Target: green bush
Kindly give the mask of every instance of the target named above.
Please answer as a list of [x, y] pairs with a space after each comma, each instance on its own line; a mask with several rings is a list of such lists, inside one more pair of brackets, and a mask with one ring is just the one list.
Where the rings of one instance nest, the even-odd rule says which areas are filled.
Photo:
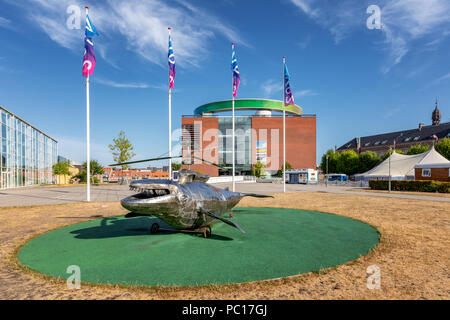
[[442, 193], [450, 193], [450, 183], [442, 183], [437, 185], [437, 192]]
[[[276, 175], [274, 176], [278, 177], [282, 177], [283, 176], [283, 172], [282, 169], [284, 168], [280, 167], [282, 168], [278, 170]], [[286, 170], [290, 170], [293, 169], [291, 164], [287, 162], [285, 164]]]
[[408, 149], [407, 154], [407, 155], [411, 155], [420, 154], [425, 152], [429, 150], [429, 146], [428, 145], [416, 144], [418, 145], [413, 145]]
[[[78, 174], [76, 175], [72, 178], [79, 179], [80, 184], [81, 183], [87, 183], [87, 174], [85, 170], [83, 170]], [[97, 184], [101, 182], [100, 181], [99, 178], [91, 176], [91, 183]]]
[[[391, 190], [396, 191], [406, 191], [425, 192], [429, 192], [450, 193], [450, 182], [442, 182], [427, 180], [392, 180], [391, 183]], [[389, 190], [389, 180], [369, 180], [369, 185], [371, 189], [376, 190]]]
[[448, 160], [450, 160], [450, 139], [449, 137], [445, 137], [445, 138], [439, 140], [435, 145], [435, 149]]
[[252, 164], [251, 171], [251, 175], [256, 177], [259, 178], [260, 178], [265, 175], [265, 164], [259, 161], [257, 161], [253, 166]]

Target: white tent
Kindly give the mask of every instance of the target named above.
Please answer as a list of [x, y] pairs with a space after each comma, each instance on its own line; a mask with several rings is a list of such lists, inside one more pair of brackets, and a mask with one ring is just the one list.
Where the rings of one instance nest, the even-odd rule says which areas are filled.
[[435, 164], [439, 163], [446, 164], [450, 163], [450, 162], [432, 147], [429, 151], [415, 155], [404, 155], [394, 152], [391, 156], [375, 167], [364, 173], [355, 175], [356, 180], [382, 179], [384, 180], [389, 178], [389, 159], [390, 157], [390, 165], [391, 179], [396, 180], [407, 180], [414, 179], [414, 166], [418, 164]]

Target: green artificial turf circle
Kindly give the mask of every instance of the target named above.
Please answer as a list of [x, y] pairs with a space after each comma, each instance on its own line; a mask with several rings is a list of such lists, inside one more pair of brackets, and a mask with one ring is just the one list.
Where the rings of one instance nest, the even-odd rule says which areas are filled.
[[369, 225], [356, 220], [336, 215], [318, 212], [293, 209], [273, 208], [234, 208], [234, 219], [246, 232], [245, 234], [221, 222], [213, 226], [211, 238], [204, 239], [202, 235], [164, 232], [149, 234], [149, 228], [157, 218], [147, 217], [125, 218], [123, 216], [106, 218], [80, 223], [48, 232], [31, 240], [20, 250], [18, 258], [22, 264], [38, 272], [60, 278], [67, 278], [72, 274], [66, 273], [68, 266], [75, 265], [80, 267], [82, 282], [126, 285], [153, 286], [183, 286], [238, 283], [279, 278], [316, 271], [345, 263], [366, 254], [379, 243], [379, 235], [376, 229]]

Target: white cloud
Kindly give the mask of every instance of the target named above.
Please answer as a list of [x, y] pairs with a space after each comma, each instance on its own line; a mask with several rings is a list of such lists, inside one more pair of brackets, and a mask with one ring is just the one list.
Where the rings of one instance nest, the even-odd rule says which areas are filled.
[[270, 80], [266, 80], [261, 86], [262, 91], [263, 89], [263, 93], [265, 98], [269, 98], [272, 97], [273, 94], [280, 92], [282, 92], [282, 88], [283, 86], [282, 82], [278, 80], [279, 81], [272, 79], [268, 79]]
[[297, 43], [300, 48], [302, 49], [306, 49], [309, 45], [311, 41], [311, 35], [308, 35], [305, 39]]
[[5, 18], [1, 17], [0, 18], [0, 27], [10, 28], [8, 27], [10, 27], [10, 23], [11, 21]]
[[425, 89], [429, 88], [429, 87], [437, 85], [444, 81], [448, 79], [450, 79], [450, 73], [446, 73], [448, 74], [443, 75], [435, 80], [431, 82], [427, 85], [426, 84]]
[[293, 4], [300, 8], [303, 12], [310, 16], [314, 18], [318, 18], [321, 14], [321, 11], [318, 9], [320, 8], [312, 9], [311, 5], [316, 1], [312, 0], [290, 0]]
[[148, 88], [166, 90], [168, 89], [168, 84], [166, 85], [151, 85], [144, 83], [129, 83], [117, 82], [110, 80], [97, 77], [98, 78], [94, 78], [94, 82], [97, 83], [108, 86], [118, 88], [132, 88], [143, 89]]
[[316, 96], [319, 94], [314, 91], [310, 89], [304, 89], [306, 90], [301, 90], [294, 93], [294, 98], [297, 97], [312, 96]]
[[326, 0], [288, 0], [301, 11], [312, 19], [317, 23], [330, 31], [334, 38], [336, 43], [338, 43], [349, 35], [352, 30], [355, 27], [359, 25], [365, 25], [365, 20], [362, 22], [358, 20], [358, 15], [360, 16], [366, 12], [363, 4], [362, 6], [362, 1], [342, 0], [331, 3]]
[[[282, 95], [283, 85], [282, 81], [273, 79], [269, 79], [267, 80], [261, 84], [261, 88], [263, 92], [263, 96], [266, 98], [273, 98], [275, 94]], [[299, 97], [311, 96], [315, 96], [319, 94], [311, 89], [303, 89], [305, 90], [301, 90], [294, 92], [294, 98]]]
[[75, 32], [78, 30], [70, 30], [64, 26], [61, 26], [62, 21], [60, 21], [41, 15], [36, 14], [31, 16], [31, 17], [53, 41], [66, 48], [70, 49], [76, 47], [78, 44], [78, 51], [82, 52], [82, 45], [81, 31]]
[[120, 70], [120, 68], [116, 62], [112, 60], [108, 55], [107, 57], [107, 50], [106, 45], [97, 46], [96, 51], [97, 49], [97, 51], [105, 62], [106, 62], [116, 69]]
[[[400, 0], [394, 1], [382, 0], [376, 3], [381, 9], [381, 19], [382, 27], [381, 31], [384, 37], [384, 43], [382, 47], [387, 53], [387, 59], [382, 68], [383, 73], [389, 72], [391, 68], [400, 63], [405, 56], [415, 47], [428, 44], [427, 50], [433, 50], [442, 39], [449, 35], [450, 23], [450, 0]], [[366, 21], [369, 16], [366, 12], [368, 6], [374, 4], [372, 0], [353, 1], [349, 0], [342, 0], [331, 3], [326, 0], [288, 0], [301, 11], [330, 32], [334, 37], [336, 44], [343, 40], [356, 30], [363, 31], [366, 26]], [[373, 34], [379, 30], [372, 30]]]
[[[167, 57], [168, 37], [167, 27], [172, 26], [172, 37], [177, 63], [183, 66], [199, 66], [201, 61], [208, 57], [208, 52], [212, 49], [208, 45], [210, 40], [217, 36], [223, 37], [228, 40], [247, 45], [237, 32], [226, 22], [212, 14], [181, 0], [176, 0], [171, 2], [160, 0], [134, 0], [124, 1], [108, 0], [90, 7], [90, 16], [100, 35], [95, 42], [98, 46], [117, 45], [118, 39], [125, 41], [121, 46], [134, 52], [150, 62], [163, 66], [166, 62]], [[26, 4], [17, 4], [27, 12], [30, 20], [37, 24], [50, 38], [62, 46], [74, 50], [81, 51], [84, 23], [84, 10], [81, 18], [82, 30], [69, 30], [66, 25], [66, 21], [70, 15], [65, 12], [70, 5], [76, 5], [83, 9], [84, 3], [78, 0], [28, 0]], [[99, 52], [102, 58], [117, 66], [112, 60], [108, 59], [106, 48], [102, 48]]]
[[98, 78], [94, 78], [94, 82], [97, 83], [108, 86], [118, 88], [149, 88], [149, 85], [144, 83], [121, 83], [105, 79], [100, 78], [96, 77]]

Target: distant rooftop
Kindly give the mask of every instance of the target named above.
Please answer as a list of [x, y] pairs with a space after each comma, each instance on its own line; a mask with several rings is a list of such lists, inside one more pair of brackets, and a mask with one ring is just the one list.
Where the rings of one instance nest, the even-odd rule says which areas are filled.
[[[361, 148], [377, 146], [393, 145], [395, 140], [396, 144], [408, 143], [415, 142], [420, 143], [420, 142], [433, 140], [433, 135], [436, 135], [440, 139], [447, 137], [450, 137], [450, 122], [447, 122], [436, 125], [422, 126], [415, 129], [412, 129], [394, 132], [375, 135], [370, 136], [360, 137], [360, 146]], [[356, 149], [357, 147], [357, 138], [355, 137], [337, 149], [339, 150]]]

